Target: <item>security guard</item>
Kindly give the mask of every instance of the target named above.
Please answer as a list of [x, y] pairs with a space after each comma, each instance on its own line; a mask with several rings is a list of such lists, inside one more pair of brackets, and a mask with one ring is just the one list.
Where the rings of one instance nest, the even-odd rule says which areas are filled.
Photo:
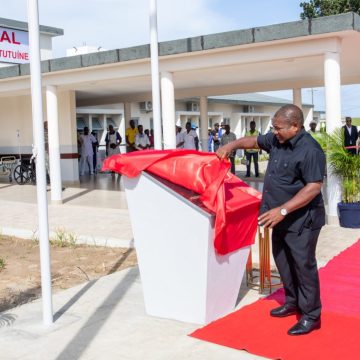
[[[255, 177], [259, 177], [259, 171], [258, 160], [259, 150], [260, 149], [257, 148], [253, 149], [249, 149], [245, 150], [246, 162], [246, 169], [247, 169], [246, 173], [246, 177], [250, 177], [251, 159], [253, 158], [255, 170]], [[256, 137], [260, 134], [256, 129], [256, 125], [255, 121], [252, 120], [250, 123], [250, 130], [246, 132], [245, 136]]]
[[303, 127], [304, 120], [302, 111], [296, 105], [286, 105], [279, 109], [272, 120], [273, 132], [255, 137], [247, 137], [241, 138], [219, 149], [216, 155], [221, 159], [226, 157], [235, 149], [260, 148], [270, 153], [270, 158], [264, 181], [264, 187], [259, 219], [259, 224], [273, 229], [272, 235], [273, 255], [284, 285], [285, 295], [285, 304], [275, 309], [271, 310], [270, 315], [276, 317], [283, 317], [300, 313], [302, 318], [288, 331], [288, 335], [303, 335], [321, 327], [321, 308], [319, 280], [315, 252], [318, 238], [321, 228], [325, 223], [325, 213], [321, 190], [325, 168], [325, 156], [320, 146]]

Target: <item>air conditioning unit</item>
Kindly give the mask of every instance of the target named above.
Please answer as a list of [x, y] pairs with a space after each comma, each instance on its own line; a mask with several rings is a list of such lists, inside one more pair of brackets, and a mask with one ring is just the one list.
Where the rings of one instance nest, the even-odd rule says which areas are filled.
[[251, 105], [245, 105], [243, 109], [243, 112], [246, 113], [254, 113], [255, 111], [255, 107]]
[[187, 105], [187, 111], [196, 112], [200, 111], [199, 110], [199, 104], [197, 103], [192, 102], [188, 102]]
[[147, 112], [153, 111], [152, 110], [152, 102], [150, 101], [144, 101], [146, 102], [141, 102], [139, 103], [140, 111]]

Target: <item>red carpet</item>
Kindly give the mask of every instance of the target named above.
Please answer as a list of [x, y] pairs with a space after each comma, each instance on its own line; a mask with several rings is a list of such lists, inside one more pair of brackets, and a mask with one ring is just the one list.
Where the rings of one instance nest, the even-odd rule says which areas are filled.
[[360, 238], [359, 241], [332, 259], [324, 268], [320, 269], [321, 293], [323, 308], [321, 329], [305, 336], [296, 337], [288, 336], [287, 331], [297, 320], [295, 315], [282, 319], [270, 317], [269, 310], [283, 303], [284, 299], [282, 289], [264, 299], [258, 301], [241, 309], [194, 332], [191, 336], [196, 338], [232, 348], [246, 350], [251, 353], [272, 359], [297, 360], [341, 360], [351, 360], [360, 359]]

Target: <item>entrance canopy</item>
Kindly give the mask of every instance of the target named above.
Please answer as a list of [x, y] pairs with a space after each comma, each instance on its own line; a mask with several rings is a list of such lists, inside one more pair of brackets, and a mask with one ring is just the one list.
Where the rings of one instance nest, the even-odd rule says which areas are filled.
[[[360, 83], [360, 67], [358, 63], [360, 56], [360, 17], [352, 12], [340, 15], [208, 35], [159, 43], [159, 73], [172, 73], [176, 98], [196, 96], [221, 95], [238, 93], [324, 86], [324, 55], [338, 52], [340, 56], [341, 72], [341, 85]], [[60, 90], [76, 90], [77, 106], [82, 106], [135, 101], [151, 100], [150, 45], [134, 47], [42, 61], [43, 86], [55, 85]], [[0, 69], [0, 97], [6, 97], [29, 94], [30, 90], [29, 65], [17, 65]]]

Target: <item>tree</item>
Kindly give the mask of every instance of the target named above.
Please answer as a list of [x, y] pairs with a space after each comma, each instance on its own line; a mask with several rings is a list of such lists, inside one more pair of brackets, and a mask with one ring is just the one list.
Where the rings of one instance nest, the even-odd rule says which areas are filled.
[[303, 11], [300, 15], [301, 19], [312, 18], [339, 14], [349, 12], [354, 12], [360, 14], [360, 0], [311, 0], [308, 2], [301, 2], [299, 6], [303, 8]]

